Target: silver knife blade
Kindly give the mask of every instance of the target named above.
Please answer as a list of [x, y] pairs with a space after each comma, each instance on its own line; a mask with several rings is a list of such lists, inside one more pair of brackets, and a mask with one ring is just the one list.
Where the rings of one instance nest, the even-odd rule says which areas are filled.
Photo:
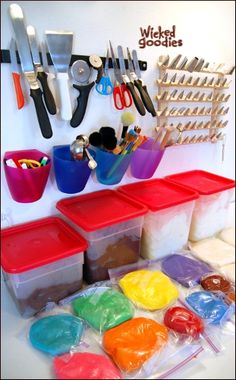
[[130, 52], [128, 46], [127, 48], [127, 53], [128, 61], [128, 65], [130, 72], [135, 72], [134, 66], [132, 60]]
[[31, 51], [33, 62], [35, 66], [37, 71], [43, 71], [43, 68], [41, 62], [39, 53], [38, 44], [36, 38], [35, 28], [33, 26], [29, 25], [28, 27], [27, 25], [27, 32], [29, 40]]
[[138, 60], [137, 54], [136, 50], [133, 50], [132, 52], [132, 56], [135, 69], [135, 71], [139, 79], [141, 79], [141, 73]]
[[130, 80], [127, 74], [126, 73], [125, 63], [123, 54], [123, 50], [122, 46], [119, 45], [117, 48], [118, 55], [120, 67], [120, 71], [124, 82], [125, 84], [129, 82], [130, 82]]
[[49, 70], [48, 63], [47, 54], [48, 48], [47, 50], [46, 43], [44, 42], [42, 42], [41, 45], [42, 62], [42, 64], [44, 68], [45, 72], [47, 72], [48, 74]]
[[111, 41], [109, 41], [111, 54], [113, 68], [115, 77], [118, 82], [121, 83], [123, 82], [121, 75], [120, 69], [118, 67], [115, 56], [113, 48], [111, 44]]
[[14, 72], [19, 73], [19, 70], [16, 57], [16, 43], [14, 38], [11, 38], [9, 50], [10, 54], [10, 58], [11, 62], [12, 72]]
[[36, 80], [36, 83], [33, 84], [35, 89], [39, 87], [37, 83], [31, 54], [29, 42], [26, 30], [24, 23], [23, 13], [21, 7], [17, 4], [11, 4], [9, 8], [12, 25], [14, 30], [19, 54], [22, 68], [24, 73], [32, 78], [31, 82]]
[[73, 32], [61, 31], [46, 31], [45, 33], [46, 37], [47, 45], [54, 65], [58, 73], [59, 72], [68, 72], [68, 70], [71, 58], [72, 50], [73, 36]]

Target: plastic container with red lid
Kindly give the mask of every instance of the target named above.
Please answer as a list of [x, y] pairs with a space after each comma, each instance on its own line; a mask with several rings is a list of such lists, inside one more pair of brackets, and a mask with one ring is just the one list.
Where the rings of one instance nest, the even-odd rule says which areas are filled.
[[105, 280], [109, 278], [108, 269], [132, 263], [138, 261], [140, 250], [140, 240], [144, 214], [148, 211], [146, 207], [118, 192], [113, 190], [102, 190], [99, 191], [61, 200], [57, 203], [56, 207], [68, 218], [67, 221], [85, 237], [89, 244], [89, 246], [85, 254], [84, 275], [85, 280], [89, 283]]
[[49, 217], [40, 219], [1, 230], [2, 250], [2, 257], [1, 264], [5, 281], [12, 296], [21, 314], [25, 317], [30, 317], [45, 307], [48, 302], [56, 302], [81, 288], [82, 284], [82, 269], [84, 258], [83, 252], [87, 249], [87, 241], [61, 219], [57, 217]]
[[188, 237], [192, 213], [196, 199], [198, 198], [198, 194], [191, 190], [167, 181], [163, 179], [151, 179], [153, 180], [143, 181], [118, 187], [118, 191], [124, 194], [148, 207], [149, 211], [144, 218], [141, 245], [141, 255], [145, 258], [152, 259], [161, 258], [178, 249], [186, 248]]
[[196, 202], [193, 212], [190, 230], [189, 239], [193, 241], [197, 241], [214, 235], [226, 227], [226, 223], [229, 209], [229, 206], [234, 194], [235, 181], [203, 170], [192, 170], [194, 171], [183, 172], [175, 174], [166, 177], [164, 178], [172, 183], [179, 184], [195, 191], [199, 194], [199, 198]]

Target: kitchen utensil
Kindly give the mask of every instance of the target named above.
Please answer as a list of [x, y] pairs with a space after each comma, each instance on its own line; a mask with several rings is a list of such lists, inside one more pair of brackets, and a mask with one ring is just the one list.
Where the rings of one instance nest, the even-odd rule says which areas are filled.
[[35, 73], [31, 55], [29, 42], [26, 30], [24, 23], [24, 18], [23, 13], [21, 7], [17, 4], [11, 4], [9, 8], [10, 16], [12, 24], [14, 30], [19, 54], [22, 68], [30, 87], [30, 95], [33, 99], [35, 106], [40, 128], [42, 133], [43, 137], [48, 138], [52, 137], [52, 131], [50, 123], [46, 109], [42, 100], [42, 93]]
[[80, 135], [78, 136], [77, 136], [75, 141], [71, 144], [70, 149], [72, 155], [74, 159], [78, 159], [83, 160], [85, 155], [87, 156], [88, 161], [88, 165], [91, 170], [95, 169], [97, 167], [97, 163], [89, 152], [87, 148], [89, 145], [89, 140], [87, 136], [85, 135]]
[[31, 51], [32, 57], [36, 72], [37, 76], [37, 79], [40, 81], [43, 91], [44, 100], [48, 111], [50, 114], [55, 115], [56, 113], [56, 105], [52, 94], [47, 81], [47, 75], [44, 71], [41, 61], [39, 53], [38, 44], [36, 38], [35, 28], [31, 25], [27, 26], [27, 32], [29, 40]]
[[148, 112], [152, 114], [152, 116], [156, 116], [156, 112], [154, 106], [150, 97], [148, 93], [146, 85], [144, 85], [143, 81], [141, 78], [141, 73], [138, 61], [137, 54], [136, 50], [132, 50], [132, 52], [133, 64], [132, 61], [131, 57], [128, 47], [127, 50], [128, 58], [130, 74], [131, 77], [134, 81], [134, 83], [137, 88], [139, 92], [144, 105]]
[[60, 109], [61, 118], [64, 120], [70, 120], [72, 116], [72, 109], [70, 96], [68, 82], [69, 77], [68, 74], [68, 70], [71, 58], [72, 51], [73, 33], [65, 31], [45, 31], [48, 48], [57, 73], [56, 77], [58, 81], [60, 98], [61, 102]]
[[128, 89], [123, 81], [120, 70], [118, 67], [114, 53], [111, 43], [111, 41], [109, 41], [112, 60], [112, 63], [114, 71], [115, 81], [115, 85], [113, 89], [113, 97], [115, 108], [118, 110], [122, 110], [125, 108], [129, 108], [132, 104], [132, 98], [130, 93]]
[[176, 56], [170, 63], [168, 67], [170, 69], [175, 69], [180, 60], [182, 56], [181, 54], [180, 54]]
[[21, 85], [21, 77], [17, 63], [16, 56], [16, 44], [14, 39], [12, 38], [10, 43], [10, 47], [9, 49], [10, 53], [11, 65], [12, 76], [14, 85], [18, 109], [21, 109], [24, 105], [24, 97]]
[[95, 81], [88, 83], [91, 73], [91, 69], [88, 64], [88, 63], [82, 60], [78, 60], [73, 63], [71, 69], [71, 73], [73, 78], [76, 82], [81, 83], [81, 85], [73, 84], [73, 87], [79, 91], [79, 95], [77, 98], [77, 106], [73, 114], [70, 124], [73, 127], [77, 127], [82, 122], [86, 109], [89, 95], [91, 90], [95, 84]]
[[77, 98], [77, 106], [73, 114], [70, 124], [72, 127], [76, 127], [81, 124], [84, 117], [90, 92], [94, 85], [100, 80], [102, 71], [102, 61], [100, 57], [96, 55], [92, 55], [89, 57], [89, 61], [92, 67], [98, 71], [96, 82], [93, 81], [90, 83], [88, 82], [91, 74], [91, 69], [87, 62], [82, 60], [78, 60], [74, 62], [71, 68], [71, 73], [74, 80], [82, 84], [80, 85], [73, 84], [73, 87], [78, 90], [80, 94]]
[[135, 90], [134, 83], [131, 81], [126, 73], [125, 63], [124, 59], [122, 46], [119, 45], [117, 48], [118, 55], [120, 67], [120, 70], [123, 81], [128, 89], [130, 90], [136, 108], [140, 115], [145, 115], [146, 113], [144, 106], [140, 98]]
[[96, 87], [96, 91], [101, 94], [104, 95], [111, 95], [113, 91], [113, 86], [111, 81], [109, 77], [108, 71], [109, 63], [109, 49], [107, 49], [107, 53], [106, 57], [105, 66], [103, 71], [103, 75], [100, 80], [97, 84]]
[[195, 70], [195, 69], [198, 63], [199, 59], [196, 57], [195, 57], [188, 63], [190, 64], [186, 65], [186, 70], [190, 72], [196, 71]]

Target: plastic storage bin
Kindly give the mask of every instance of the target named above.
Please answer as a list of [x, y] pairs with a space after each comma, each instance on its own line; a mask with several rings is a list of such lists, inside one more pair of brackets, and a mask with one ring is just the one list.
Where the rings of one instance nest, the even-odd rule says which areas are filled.
[[130, 168], [132, 176], [139, 179], [146, 179], [151, 178], [154, 174], [157, 168], [160, 163], [166, 149], [160, 149], [160, 145], [157, 143], [153, 144], [155, 140], [149, 138], [147, 141], [134, 151], [130, 164]]
[[[62, 192], [70, 194], [78, 193], [84, 189], [91, 173], [91, 170], [88, 166], [88, 160], [74, 160], [71, 155], [70, 150], [70, 145], [63, 145], [59, 146], [53, 146], [53, 160], [55, 176], [58, 189]], [[92, 154], [94, 152], [89, 152]]]
[[125, 155], [118, 155], [95, 148], [94, 150], [96, 155], [95, 159], [97, 163], [96, 174], [97, 180], [101, 183], [107, 185], [113, 185], [119, 183], [122, 179], [130, 163], [131, 158], [133, 153]]
[[56, 207], [69, 219], [73, 226], [85, 237], [89, 244], [89, 246], [85, 254], [84, 273], [85, 280], [89, 283], [105, 280], [109, 278], [108, 269], [117, 267], [138, 261], [140, 250], [140, 242], [143, 220], [143, 216], [147, 211], [146, 207], [137, 203], [116, 191], [110, 190], [103, 190], [58, 201]]
[[117, 190], [148, 207], [149, 211], [144, 217], [144, 220], [141, 243], [141, 256], [150, 259], [159, 259], [169, 254], [173, 251], [184, 248], [187, 244], [191, 219], [192, 213], [196, 199], [198, 198], [198, 194], [191, 190], [167, 181], [163, 179], [154, 179], [126, 185], [117, 188]]
[[212, 173], [200, 170], [194, 170], [192, 171], [184, 172], [164, 177], [173, 183], [180, 184], [193, 190], [199, 194], [199, 198], [196, 202], [193, 212], [190, 230], [189, 239], [193, 241], [197, 241], [212, 236], [225, 228], [227, 219], [230, 202], [233, 196], [235, 184], [234, 180], [219, 176]]
[[2, 230], [2, 268], [4, 277], [8, 288], [21, 314], [25, 317], [30, 317], [45, 307], [46, 303], [51, 301], [56, 302], [81, 288], [82, 281], [83, 252], [87, 247], [87, 241], [77, 233], [61, 219], [56, 217], [48, 217]]
[[20, 203], [29, 203], [34, 202], [38, 200], [42, 197], [48, 178], [51, 166], [50, 160], [45, 166], [41, 166], [36, 168], [27, 169], [10, 167], [5, 164], [5, 160], [12, 158], [17, 161], [21, 159], [30, 159], [38, 161], [44, 156], [48, 158], [50, 157], [42, 152], [35, 149], [29, 150], [10, 151], [6, 152], [4, 156], [4, 166], [5, 174], [7, 182], [12, 198], [16, 201]]

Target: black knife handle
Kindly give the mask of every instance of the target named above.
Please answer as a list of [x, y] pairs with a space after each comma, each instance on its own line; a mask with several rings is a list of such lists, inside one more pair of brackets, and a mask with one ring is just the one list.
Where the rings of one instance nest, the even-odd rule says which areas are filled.
[[48, 111], [51, 115], [55, 115], [57, 111], [56, 108], [55, 100], [54, 99], [51, 91], [48, 85], [47, 79], [48, 75], [44, 72], [38, 72], [37, 77], [40, 82], [42, 86], [45, 103]]
[[126, 85], [129, 90], [130, 90], [134, 103], [136, 107], [136, 108], [140, 114], [140, 115], [144, 116], [146, 113], [144, 106], [140, 98], [135, 90], [134, 84], [131, 82], [127, 82]]
[[35, 106], [38, 120], [41, 131], [44, 138], [51, 138], [53, 133], [52, 134], [52, 130], [48, 115], [42, 99], [42, 92], [40, 88], [36, 89], [31, 89], [30, 91], [30, 95], [33, 99]]
[[137, 88], [140, 94], [142, 100], [144, 104], [144, 105], [148, 112], [152, 114], [152, 116], [157, 116], [156, 112], [151, 99], [148, 93], [147, 88], [145, 85], [144, 86], [140, 80], [136, 80], [135, 79], [134, 84]]
[[70, 122], [70, 125], [74, 128], [80, 125], [84, 117], [90, 92], [92, 88], [95, 84], [94, 80], [93, 82], [89, 83], [91, 84], [81, 86], [73, 84], [73, 87], [79, 91], [80, 93], [78, 97], [77, 98], [77, 106], [73, 114], [72, 118]]

